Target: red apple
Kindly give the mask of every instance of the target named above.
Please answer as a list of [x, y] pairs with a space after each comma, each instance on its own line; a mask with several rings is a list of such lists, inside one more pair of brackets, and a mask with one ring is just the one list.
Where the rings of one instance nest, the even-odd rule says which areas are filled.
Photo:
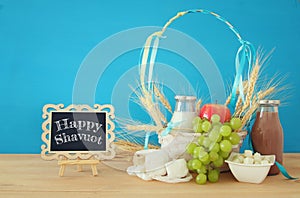
[[199, 115], [202, 119], [205, 118], [209, 120], [210, 120], [212, 115], [214, 114], [218, 114], [220, 117], [220, 123], [229, 122], [231, 118], [231, 114], [229, 108], [227, 106], [218, 104], [206, 104], [200, 109], [200, 113]]

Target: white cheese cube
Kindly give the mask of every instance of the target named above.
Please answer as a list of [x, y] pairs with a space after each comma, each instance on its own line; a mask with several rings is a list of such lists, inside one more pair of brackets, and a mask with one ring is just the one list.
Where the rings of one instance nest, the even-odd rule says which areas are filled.
[[232, 161], [234, 161], [238, 160], [239, 154], [238, 154], [234, 156], [233, 155]]
[[254, 161], [254, 164], [261, 164], [261, 161]]
[[254, 160], [261, 160], [261, 154], [257, 152], [253, 155]]
[[259, 158], [255, 159], [254, 157], [254, 162], [256, 162], [260, 164], [262, 160], [262, 158]]
[[244, 160], [244, 164], [253, 164], [254, 163], [254, 159], [250, 157], [246, 157]]
[[261, 164], [269, 164], [269, 161], [264, 159], [264, 160], [261, 161]]
[[252, 157], [252, 151], [250, 150], [245, 150], [244, 153], [245, 156], [248, 157]]
[[239, 155], [238, 158], [240, 162], [240, 163], [244, 163], [244, 156], [243, 155]]
[[265, 155], [264, 160], [268, 161], [269, 164], [272, 160], [272, 158], [270, 156], [266, 156]]

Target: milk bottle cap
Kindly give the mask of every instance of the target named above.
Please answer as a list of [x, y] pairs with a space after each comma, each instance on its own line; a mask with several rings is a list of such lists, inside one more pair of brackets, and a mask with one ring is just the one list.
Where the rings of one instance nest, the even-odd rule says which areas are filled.
[[260, 100], [259, 103], [261, 105], [267, 105], [278, 106], [280, 104], [280, 100]]

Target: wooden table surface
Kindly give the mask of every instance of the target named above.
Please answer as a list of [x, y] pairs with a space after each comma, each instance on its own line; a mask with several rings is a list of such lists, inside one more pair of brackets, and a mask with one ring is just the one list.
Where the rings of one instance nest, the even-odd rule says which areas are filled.
[[[77, 172], [73, 166], [67, 167], [63, 177], [58, 176], [59, 167], [56, 161], [45, 161], [41, 159], [39, 155], [10, 155], [0, 154], [0, 198], [5, 198], [10, 197], [19, 198], [29, 197], [33, 198], [38, 197], [50, 197], [54, 198], [63, 197], [68, 197], [75, 198], [82, 197], [86, 198], [91, 197], [117, 197], [121, 198], [130, 197], [142, 197], [140, 198], [151, 197], [155, 198], [162, 197], [191, 197], [189, 196], [199, 197], [203, 196], [208, 198], [213, 197], [240, 197], [244, 198], [249, 197], [254, 198], [295, 197], [300, 198], [300, 180], [287, 180], [281, 175], [267, 177], [265, 181], [261, 184], [240, 183], [236, 181], [230, 172], [222, 173], [218, 183], [209, 183], [205, 185], [198, 185], [193, 181], [186, 183], [169, 184], [156, 181], [144, 181], [134, 176], [130, 176], [123, 170], [126, 162], [117, 159], [114, 161], [104, 163], [100, 163], [97, 167], [99, 175], [93, 177], [89, 166], [85, 166], [82, 172]], [[299, 177], [300, 175], [300, 154], [284, 154], [284, 163], [290, 174]]]

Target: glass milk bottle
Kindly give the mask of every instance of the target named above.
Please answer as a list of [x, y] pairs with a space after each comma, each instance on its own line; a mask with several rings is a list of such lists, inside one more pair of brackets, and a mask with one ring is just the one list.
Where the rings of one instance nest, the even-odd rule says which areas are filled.
[[[259, 108], [257, 112], [256, 119], [252, 129], [251, 134], [252, 142], [254, 150], [262, 154], [267, 155], [276, 154], [276, 161], [282, 164], [283, 160], [283, 132], [281, 124], [279, 119], [278, 112], [278, 107], [281, 101], [277, 100], [259, 100]], [[269, 171], [269, 175], [275, 175], [279, 173], [279, 168], [274, 164]]]
[[192, 120], [196, 117], [196, 97], [192, 96], [182, 96], [176, 95], [178, 96], [175, 96], [176, 103], [174, 112], [172, 117], [171, 122], [175, 123], [179, 123], [178, 124], [175, 128], [180, 129], [186, 132], [193, 132]]

